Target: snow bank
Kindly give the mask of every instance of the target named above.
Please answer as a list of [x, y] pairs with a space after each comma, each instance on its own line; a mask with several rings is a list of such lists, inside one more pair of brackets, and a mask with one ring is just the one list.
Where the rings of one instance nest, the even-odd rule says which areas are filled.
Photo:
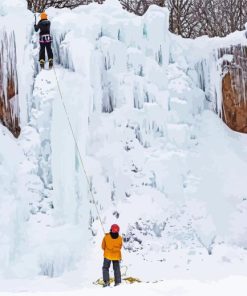
[[[232, 277], [234, 276], [214, 282], [209, 281], [183, 280], [169, 280], [165, 282], [161, 281], [157, 283], [145, 283], [129, 285], [123, 285], [116, 288], [112, 288], [102, 289], [102, 287], [85, 287], [80, 289], [66, 290], [65, 286], [60, 287], [61, 291], [47, 291], [43, 292], [39, 291], [34, 295], [40, 296], [64, 296], [69, 294], [73, 296], [78, 296], [84, 294], [89, 295], [89, 296], [98, 294], [103, 295], [116, 295], [116, 293], [121, 296], [122, 295], [137, 293], [140, 295], [147, 295], [151, 296], [162, 295], [169, 295], [173, 296], [182, 295], [180, 296], [186, 295], [195, 296], [199, 294], [204, 296], [211, 295], [224, 295], [229, 296], [236, 293], [240, 296], [244, 296], [246, 288], [246, 278], [242, 277]], [[22, 291], [17, 294], [21, 296], [24, 295], [30, 296], [35, 294], [33, 292]], [[4, 294], [0, 292], [0, 295], [5, 296], [17, 295], [12, 293], [4, 292]], [[41, 282], [37, 283], [35, 284], [41, 286]]]

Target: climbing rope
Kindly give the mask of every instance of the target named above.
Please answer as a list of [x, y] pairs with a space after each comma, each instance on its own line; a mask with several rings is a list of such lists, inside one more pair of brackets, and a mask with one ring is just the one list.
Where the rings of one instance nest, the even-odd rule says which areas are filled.
[[89, 178], [86, 171], [82, 158], [79, 148], [78, 142], [77, 142], [76, 138], [71, 122], [63, 97], [59, 82], [56, 71], [54, 65], [53, 68], [55, 76], [58, 89], [63, 107], [68, 121], [71, 132], [72, 135], [75, 143], [76, 149], [78, 153], [81, 165], [85, 175], [91, 196], [96, 209], [97, 215], [99, 219], [103, 231], [105, 234], [105, 231], [103, 223], [101, 218], [100, 213], [98, 209], [94, 195], [91, 188]]

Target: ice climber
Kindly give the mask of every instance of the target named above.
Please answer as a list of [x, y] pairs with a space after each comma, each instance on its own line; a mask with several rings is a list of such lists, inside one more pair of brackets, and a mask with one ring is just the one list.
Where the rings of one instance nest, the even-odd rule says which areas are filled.
[[53, 52], [51, 46], [52, 42], [52, 38], [50, 32], [50, 28], [51, 24], [46, 13], [42, 12], [40, 15], [40, 20], [37, 25], [35, 22], [34, 28], [37, 33], [40, 29], [39, 37], [40, 49], [39, 57], [40, 67], [44, 69], [45, 63], [45, 51], [47, 51], [49, 66], [49, 68], [52, 68], [53, 64]]
[[104, 251], [104, 256], [103, 269], [102, 267], [103, 273], [103, 280], [104, 282], [103, 287], [104, 287], [110, 286], [110, 282], [109, 269], [112, 261], [114, 273], [115, 286], [120, 285], [121, 281], [120, 260], [122, 259], [121, 251], [122, 245], [122, 238], [119, 234], [120, 229], [118, 225], [117, 224], [113, 224], [110, 229], [110, 233], [105, 234], [105, 236], [102, 242], [102, 248]]

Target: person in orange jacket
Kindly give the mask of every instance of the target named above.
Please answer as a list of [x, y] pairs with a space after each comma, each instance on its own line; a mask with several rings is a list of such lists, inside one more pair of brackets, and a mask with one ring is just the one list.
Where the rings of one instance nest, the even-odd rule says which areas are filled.
[[118, 225], [117, 224], [113, 224], [110, 229], [110, 233], [105, 234], [105, 236], [103, 239], [102, 244], [102, 248], [104, 251], [104, 256], [103, 269], [102, 267], [103, 273], [103, 280], [104, 282], [103, 287], [105, 287], [110, 286], [110, 282], [109, 269], [112, 261], [113, 265], [115, 285], [115, 286], [120, 285], [121, 281], [120, 260], [122, 259], [121, 251], [122, 245], [122, 238], [119, 234], [120, 229]]

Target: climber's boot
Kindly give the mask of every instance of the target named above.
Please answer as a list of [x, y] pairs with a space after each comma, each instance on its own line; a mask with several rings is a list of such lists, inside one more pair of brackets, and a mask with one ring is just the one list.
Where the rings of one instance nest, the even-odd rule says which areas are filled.
[[50, 70], [53, 66], [53, 59], [49, 59], [49, 68]]
[[40, 65], [41, 69], [44, 69], [45, 64], [45, 60], [42, 59], [38, 62], [40, 62]]
[[110, 282], [104, 282], [103, 287], [103, 288], [108, 287], [110, 287]]

